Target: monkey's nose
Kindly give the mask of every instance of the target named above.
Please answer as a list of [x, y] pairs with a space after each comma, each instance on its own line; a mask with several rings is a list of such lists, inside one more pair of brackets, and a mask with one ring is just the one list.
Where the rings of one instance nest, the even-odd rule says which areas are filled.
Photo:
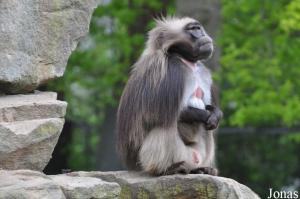
[[190, 33], [192, 36], [193, 37], [196, 39], [198, 39], [204, 36], [205, 36], [205, 34], [202, 30], [198, 29], [194, 29], [196, 30], [191, 30]]

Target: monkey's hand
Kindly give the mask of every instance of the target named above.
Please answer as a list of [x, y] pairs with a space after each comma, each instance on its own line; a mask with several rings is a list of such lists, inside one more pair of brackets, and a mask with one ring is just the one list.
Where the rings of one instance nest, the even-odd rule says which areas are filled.
[[200, 109], [192, 107], [188, 107], [185, 109], [180, 113], [179, 122], [182, 122], [190, 124], [195, 123], [202, 123], [206, 124], [211, 114], [210, 111], [204, 109]]
[[206, 122], [205, 121], [205, 126], [206, 130], [212, 130], [217, 128], [219, 123], [219, 122], [223, 116], [223, 114], [219, 107], [210, 105], [206, 105], [206, 107], [205, 107], [210, 113]]
[[200, 109], [192, 107], [188, 107], [185, 109], [180, 113], [179, 122], [182, 122], [190, 124], [195, 123], [203, 123], [205, 126], [206, 130], [212, 130], [217, 128], [220, 120], [221, 119], [223, 115], [222, 111], [218, 107], [210, 105], [208, 105], [207, 104], [206, 109]]

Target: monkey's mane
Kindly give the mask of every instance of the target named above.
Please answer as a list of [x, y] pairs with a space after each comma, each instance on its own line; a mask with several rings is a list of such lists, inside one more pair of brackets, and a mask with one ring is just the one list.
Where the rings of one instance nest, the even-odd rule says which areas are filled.
[[164, 18], [156, 19], [156, 25], [148, 34], [148, 38], [145, 49], [144, 54], [151, 53], [156, 52], [154, 51], [160, 50], [166, 53], [169, 47], [174, 43], [178, 41], [186, 40], [186, 37], [183, 32], [184, 27], [189, 23], [193, 22], [197, 22], [193, 19], [188, 17], [181, 18], [171, 17], [168, 17]]
[[[152, 67], [154, 71], [152, 79], [152, 85], [157, 85], [164, 77], [167, 71], [168, 59], [167, 61], [169, 47], [177, 42], [185, 42], [183, 41], [189, 42], [186, 36], [183, 31], [185, 25], [192, 22], [196, 22], [196, 20], [188, 17], [179, 18], [175, 17], [163, 17], [155, 19], [156, 24], [154, 28], [148, 32], [148, 39], [146, 43], [145, 49], [137, 63], [133, 65], [133, 71], [137, 71], [137, 72], [142, 74], [146, 71], [147, 67]], [[143, 63], [145, 62], [150, 62], [147, 64]]]
[[155, 128], [168, 128], [177, 123], [180, 108], [184, 89], [184, 82], [185, 70], [177, 56], [168, 55], [168, 48], [176, 42], [182, 41], [186, 41], [186, 36], [183, 31], [185, 25], [196, 20], [189, 18], [181, 18], [170, 17], [156, 20], [156, 25], [149, 33], [145, 49], [138, 61], [134, 65], [130, 77], [124, 90], [120, 102], [117, 119], [118, 143], [118, 150], [130, 169], [136, 169], [139, 165], [130, 165], [138, 160], [137, 154], [144, 139], [148, 132]]

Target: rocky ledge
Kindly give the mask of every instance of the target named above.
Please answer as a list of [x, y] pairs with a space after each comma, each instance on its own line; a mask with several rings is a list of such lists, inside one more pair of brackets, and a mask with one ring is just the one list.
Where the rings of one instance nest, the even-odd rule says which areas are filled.
[[258, 199], [259, 197], [249, 188], [231, 179], [200, 174], [194, 175], [176, 175], [157, 177], [152, 177], [145, 174], [125, 171], [107, 172], [100, 172], [96, 171], [88, 172], [74, 172], [66, 174], [54, 175], [48, 176], [36, 171], [26, 170], [16, 170], [12, 171], [4, 170], [0, 170], [0, 199], [38, 199], [42, 198], [47, 199], [85, 199], [112, 198], [131, 199], [129, 198], [146, 199], [150, 198], [171, 199], [190, 199], [198, 198], [205, 199]]

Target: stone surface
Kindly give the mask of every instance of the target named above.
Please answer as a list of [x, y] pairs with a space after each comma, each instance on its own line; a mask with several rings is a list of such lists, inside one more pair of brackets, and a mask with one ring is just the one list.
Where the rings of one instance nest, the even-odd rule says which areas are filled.
[[121, 171], [109, 172], [99, 172], [95, 171], [89, 172], [74, 172], [66, 174], [47, 176], [39, 172], [27, 170], [18, 170], [12, 171], [0, 170], [0, 199], [35, 199], [39, 198], [54, 199], [66, 198], [69, 199], [96, 199], [103, 198], [110, 199], [114, 198], [127, 199], [135, 198], [140, 199], [156, 198], [165, 199], [193, 199], [197, 198], [202, 199], [258, 199], [259, 197], [247, 187], [231, 179], [206, 175], [176, 175], [156, 177], [151, 177], [145, 174], [134, 172]]
[[56, 100], [57, 94], [53, 92], [36, 92], [35, 94], [19, 95], [14, 95], [0, 96], [0, 122], [9, 122], [29, 120], [37, 119], [54, 118], [63, 118], [66, 113], [66, 107], [67, 103], [65, 102]]
[[55, 183], [59, 185], [62, 189], [64, 193], [67, 198], [78, 199], [91, 199], [89, 198], [98, 199], [103, 199], [101, 198], [109, 199], [118, 198], [119, 195], [121, 190], [120, 186], [116, 183], [110, 182], [106, 182], [102, 180], [97, 178], [87, 177], [76, 177], [64, 175], [53, 175], [55, 176], [50, 176]]
[[38, 92], [34, 94], [3, 96], [0, 97], [0, 168], [5, 169], [22, 169], [43, 170], [49, 161], [62, 129], [64, 122], [63, 116], [64, 118], [67, 103], [56, 100], [56, 94], [52, 92]]
[[7, 1], [1, 1], [0, 6], [0, 92], [9, 93], [23, 93], [34, 90], [40, 84], [52, 79], [63, 75], [68, 59], [71, 53], [75, 48], [79, 40], [87, 34], [91, 17], [93, 10], [97, 5], [97, 0], [21, 0], [11, 0]]
[[58, 185], [53, 182], [50, 178], [43, 174], [39, 172], [27, 170], [18, 170], [14, 171], [0, 170], [0, 199], [66, 199], [62, 191]]
[[249, 188], [231, 179], [220, 177], [216, 177], [208, 175], [176, 175], [157, 177], [153, 177], [143, 174], [135, 172], [118, 171], [116, 172], [75, 172], [68, 174], [74, 176], [79, 176], [96, 177], [106, 181], [119, 183], [122, 189], [121, 191], [120, 198], [159, 198], [163, 199], [190, 198], [221, 199], [258, 199], [259, 197]]

